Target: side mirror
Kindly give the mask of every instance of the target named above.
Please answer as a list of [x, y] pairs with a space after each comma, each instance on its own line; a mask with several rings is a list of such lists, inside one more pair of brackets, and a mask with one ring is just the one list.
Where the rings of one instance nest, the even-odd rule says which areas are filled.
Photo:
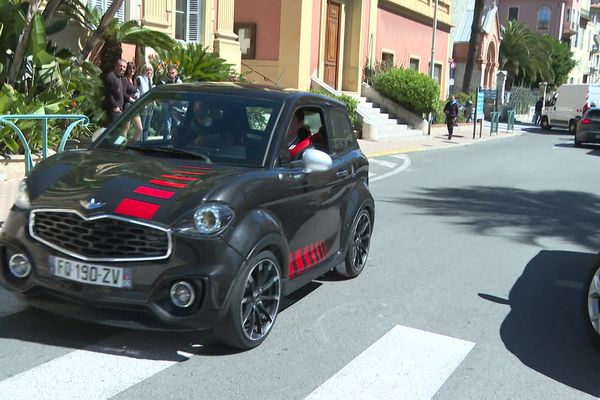
[[330, 156], [326, 153], [322, 151], [315, 149], [308, 149], [303, 152], [302, 158], [304, 162], [304, 172], [309, 173], [317, 171], [326, 171], [330, 169], [332, 165], [332, 160]]

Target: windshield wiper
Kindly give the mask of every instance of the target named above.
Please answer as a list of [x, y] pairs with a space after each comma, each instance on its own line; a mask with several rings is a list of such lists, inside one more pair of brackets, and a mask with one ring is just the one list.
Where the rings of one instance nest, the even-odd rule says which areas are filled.
[[169, 146], [168, 147], [162, 146], [149, 145], [135, 144], [127, 144], [126, 148], [135, 150], [144, 151], [152, 151], [168, 153], [195, 157], [196, 158], [200, 158], [204, 160], [208, 163], [212, 163], [211, 162], [210, 158], [205, 154], [182, 149]]

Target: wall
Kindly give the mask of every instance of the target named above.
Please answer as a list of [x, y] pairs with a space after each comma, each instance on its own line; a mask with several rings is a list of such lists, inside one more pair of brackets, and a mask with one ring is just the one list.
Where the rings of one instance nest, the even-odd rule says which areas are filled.
[[254, 0], [250, 1], [247, 0], [237, 1], [235, 3], [234, 23], [256, 23], [256, 45], [255, 60], [278, 60], [279, 54], [281, 0]]
[[[559, 35], [559, 27], [561, 19], [561, 8], [560, 1], [530, 0], [498, 0], [499, 21], [502, 26], [506, 23], [508, 16], [508, 7], [519, 7], [518, 20], [520, 22], [525, 22], [531, 31], [544, 34], [547, 33], [558, 39]], [[539, 8], [544, 5], [549, 7], [551, 10], [551, 15], [548, 30], [537, 30], [537, 13]], [[564, 9], [568, 8], [566, 5]]]
[[[379, 7], [377, 24], [378, 28], [376, 44], [376, 61], [381, 62], [382, 49], [394, 51], [394, 58], [396, 65], [408, 67], [410, 57], [421, 59], [419, 72], [429, 75], [429, 61], [431, 57], [432, 33], [432, 26], [418, 22]], [[446, 92], [448, 60], [449, 56], [448, 49], [449, 31], [437, 29], [436, 39], [435, 62], [441, 64], [442, 68], [441, 78], [442, 82], [441, 97]]]

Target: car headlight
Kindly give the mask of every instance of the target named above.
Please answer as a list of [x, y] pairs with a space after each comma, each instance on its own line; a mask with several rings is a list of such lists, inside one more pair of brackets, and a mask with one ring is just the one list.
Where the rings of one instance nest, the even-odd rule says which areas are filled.
[[228, 207], [221, 204], [208, 204], [198, 207], [191, 216], [183, 220], [182, 223], [177, 226], [176, 230], [181, 233], [207, 235], [215, 235], [224, 231], [234, 218], [234, 212]]
[[15, 200], [15, 206], [21, 209], [25, 210], [30, 208], [30, 200], [26, 181], [24, 178], [19, 184], [17, 194]]

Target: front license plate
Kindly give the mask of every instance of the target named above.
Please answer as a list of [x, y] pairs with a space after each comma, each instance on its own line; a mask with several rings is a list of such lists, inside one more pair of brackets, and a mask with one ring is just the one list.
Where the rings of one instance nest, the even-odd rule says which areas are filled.
[[62, 258], [53, 256], [49, 256], [50, 275], [73, 281], [89, 284], [121, 288], [131, 288], [132, 280], [131, 268], [121, 268], [97, 265]]

